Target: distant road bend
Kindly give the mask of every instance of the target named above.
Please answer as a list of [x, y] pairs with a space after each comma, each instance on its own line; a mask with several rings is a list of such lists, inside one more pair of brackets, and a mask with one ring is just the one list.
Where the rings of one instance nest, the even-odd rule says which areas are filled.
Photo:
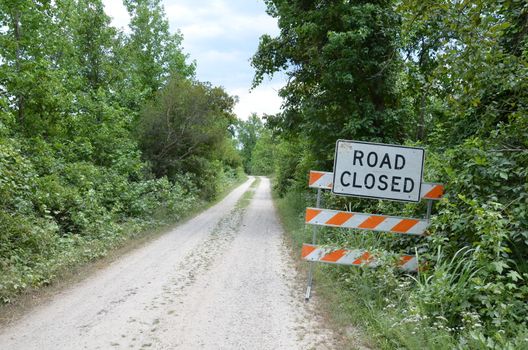
[[324, 327], [310, 309], [314, 304], [304, 304], [302, 286], [298, 285], [292, 260], [283, 241], [283, 235], [271, 199], [269, 179], [262, 178], [247, 209], [239, 201], [255, 179], [251, 178], [219, 203], [152, 242], [124, 256], [109, 266], [54, 296], [52, 300], [36, 307], [19, 320], [0, 330], [0, 349], [8, 350], [55, 349], [305, 349], [335, 349], [332, 332]]

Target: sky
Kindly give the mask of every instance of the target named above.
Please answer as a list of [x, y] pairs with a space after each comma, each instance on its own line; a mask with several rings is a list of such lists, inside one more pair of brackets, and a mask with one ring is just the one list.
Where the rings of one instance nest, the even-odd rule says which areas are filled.
[[[249, 61], [257, 48], [260, 36], [264, 34], [278, 35], [276, 20], [266, 14], [264, 0], [162, 0], [172, 33], [181, 30], [184, 38], [183, 43], [184, 52], [197, 62], [197, 78], [201, 81], [209, 81], [214, 85], [224, 87], [229, 94], [238, 96], [239, 102], [235, 108], [235, 112], [239, 118], [246, 119], [253, 112], [259, 115], [276, 113], [280, 110], [281, 100], [276, 93], [285, 83], [284, 75], [278, 75], [271, 80], [267, 79], [257, 88], [250, 92], [254, 71]], [[106, 13], [112, 18], [112, 25], [127, 31], [129, 16], [121, 0], [104, 0]]]

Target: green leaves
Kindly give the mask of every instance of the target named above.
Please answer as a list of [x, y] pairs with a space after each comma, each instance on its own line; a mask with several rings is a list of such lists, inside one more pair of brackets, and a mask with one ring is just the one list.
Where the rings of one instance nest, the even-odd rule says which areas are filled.
[[147, 99], [153, 98], [157, 91], [167, 84], [172, 75], [178, 75], [183, 77], [190, 78], [194, 75], [195, 65], [186, 63], [188, 56], [184, 54], [181, 45], [184, 37], [179, 33], [169, 34], [169, 24], [160, 0], [126, 0], [125, 4], [131, 17], [130, 28], [132, 32], [126, 43], [126, 53], [131, 59], [131, 70], [137, 80], [130, 82], [138, 85], [137, 90], [147, 90]]
[[[189, 64], [181, 47], [182, 35], [169, 33], [168, 21], [159, 0], [126, 1], [132, 18], [130, 35], [112, 27], [101, 0], [61, 0], [51, 1], [7, 0], [0, 3], [0, 301], [9, 302], [26, 288], [36, 288], [50, 283], [61, 271], [105, 255], [107, 251], [143, 230], [178, 220], [202, 203], [202, 197], [210, 199], [237, 178], [240, 160], [227, 129], [235, 120], [232, 110], [235, 100], [220, 88], [190, 80], [194, 73], [194, 64]], [[163, 124], [144, 123], [156, 132], [158, 127], [177, 134], [163, 134], [178, 147], [167, 144], [168, 156], [157, 163], [151, 157], [159, 150], [134, 133], [140, 112], [150, 102], [152, 110], [165, 115], [166, 110], [155, 109], [151, 99], [158, 94], [161, 105], [173, 107], [170, 129]], [[166, 169], [170, 169], [170, 180], [156, 168], [162, 161]], [[167, 85], [172, 75], [180, 77], [177, 84]], [[139, 146], [140, 141], [146, 147], [144, 154]], [[176, 95], [175, 104], [168, 103]], [[151, 121], [161, 116], [156, 113]]]
[[367, 139], [379, 141], [384, 140], [392, 142], [400, 141], [406, 120], [395, 99], [395, 70], [398, 60], [394, 45], [397, 29], [397, 18], [388, 2], [377, 3], [330, 1], [307, 3], [303, 1], [268, 1], [269, 11], [278, 17], [281, 34], [275, 38], [267, 36], [261, 37], [260, 45], [252, 60], [252, 65], [256, 68], [255, 85], [265, 76], [284, 69], [290, 78], [288, 84], [279, 92], [285, 99], [285, 109], [276, 119], [285, 134], [301, 135], [310, 139], [309, 150], [321, 159], [331, 152], [336, 138]]
[[253, 153], [258, 142], [265, 131], [263, 123], [259, 117], [255, 113], [249, 116], [248, 121], [242, 120], [238, 120], [235, 131], [241, 150], [240, 150], [243, 160], [243, 164], [245, 172], [252, 175], [252, 165]]
[[[281, 32], [276, 38], [263, 36], [252, 63], [256, 69], [256, 84], [265, 76], [284, 69], [290, 78], [281, 95], [285, 97], [285, 110], [269, 120], [276, 141], [276, 187], [281, 195], [289, 196], [288, 191], [304, 193], [306, 189], [306, 173], [311, 169], [331, 171], [335, 140], [341, 138], [404, 144], [419, 144], [427, 148], [426, 180], [444, 183], [447, 191], [444, 199], [437, 202], [429, 238], [417, 243], [431, 264], [414, 287], [406, 290], [408, 304], [395, 309], [399, 313], [415, 312], [417, 328], [425, 328], [443, 336], [447, 335], [462, 348], [526, 348], [528, 248], [528, 39], [526, 24], [528, 11], [523, 1], [454, 1], [408, 0], [392, 2], [326, 1], [315, 2], [270, 0], [267, 9], [278, 21]], [[342, 198], [330, 197], [325, 205], [341, 207], [346, 204], [353, 210], [423, 216], [424, 206], [404, 206], [355, 200], [347, 204]], [[386, 278], [383, 272], [373, 271], [353, 273], [337, 270], [338, 280], [351, 279], [351, 290], [356, 294], [363, 289], [357, 286]], [[328, 243], [357, 245], [357, 239], [349, 234], [332, 232], [324, 232]], [[409, 248], [409, 241], [379, 237], [374, 248]], [[389, 297], [394, 290], [378, 286]], [[376, 303], [367, 292], [365, 303]], [[405, 339], [393, 346], [408, 344]], [[383, 307], [380, 318], [385, 318]]]
[[[219, 154], [216, 150], [221, 149], [227, 152], [234, 147], [233, 143], [226, 142], [232, 138], [229, 129], [235, 122], [233, 111], [235, 100], [225, 92], [222, 88], [214, 87], [207, 83], [202, 83], [179, 76], [174, 76], [166, 87], [160, 91], [156, 99], [143, 109], [138, 129], [139, 142], [145, 158], [152, 164], [152, 170], [157, 177], [167, 176], [172, 180], [181, 174], [190, 173], [196, 176], [196, 184], [202, 189], [211, 185], [210, 191], [204, 191], [204, 197], [209, 198], [216, 196], [216, 174], [221, 172], [222, 166], [214, 161], [226, 159], [223, 154]], [[238, 166], [239, 159], [231, 156], [229, 161], [233, 162], [234, 167]]]

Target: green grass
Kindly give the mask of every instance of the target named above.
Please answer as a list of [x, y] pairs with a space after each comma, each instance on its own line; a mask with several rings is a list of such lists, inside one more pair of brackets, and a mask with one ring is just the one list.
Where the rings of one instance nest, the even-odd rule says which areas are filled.
[[[468, 281], [475, 277], [477, 269], [470, 257], [470, 249], [462, 249], [453, 257], [447, 258], [440, 249], [436, 256], [434, 269], [425, 274], [415, 275], [405, 275], [390, 266], [384, 266], [373, 269], [322, 264], [315, 264], [313, 289], [319, 297], [321, 307], [336, 330], [343, 336], [346, 350], [361, 347], [387, 349], [502, 349], [528, 349], [528, 330], [522, 328], [509, 330], [514, 336], [506, 339], [502, 334], [486, 334], [479, 324], [479, 314], [465, 312], [465, 303], [470, 298]], [[291, 245], [295, 257], [300, 257], [300, 250], [303, 243], [311, 243], [313, 227], [304, 224], [304, 210], [315, 203], [315, 195], [293, 191], [280, 198], [274, 193], [275, 204]], [[318, 243], [347, 247], [383, 247], [387, 240], [378, 234], [365, 234], [343, 229], [318, 228]], [[446, 319], [449, 315], [464, 318], [463, 324], [455, 330], [445, 325], [457, 323], [454, 319]], [[307, 270], [308, 263], [300, 261], [299, 265], [302, 270]]]
[[[408, 319], [408, 301], [406, 295], [385, 295], [387, 284], [401, 282], [388, 271], [384, 281], [380, 274], [354, 267], [316, 264], [314, 270], [314, 290], [321, 301], [321, 306], [335, 328], [345, 338], [345, 345], [347, 349], [354, 349], [360, 347], [387, 349], [449, 349], [453, 348], [457, 345], [449, 333], [422, 327], [419, 321]], [[300, 249], [303, 243], [311, 243], [312, 227], [305, 227], [303, 217], [306, 200], [303, 194], [291, 192], [281, 199], [273, 195], [283, 225], [289, 237], [295, 256], [300, 256]], [[322, 241], [331, 232], [320, 229], [318, 235]], [[395, 289], [406, 290], [409, 286], [399, 287], [395, 285]], [[306, 270], [307, 264], [303, 262], [300, 267]], [[387, 298], [393, 298], [388, 303]]]
[[255, 179], [252, 183], [249, 188], [242, 196], [237, 202], [235, 206], [237, 210], [238, 209], [243, 209], [247, 207], [251, 201], [254, 195], [256, 187], [258, 186], [260, 182], [260, 178], [259, 177], [255, 177]]

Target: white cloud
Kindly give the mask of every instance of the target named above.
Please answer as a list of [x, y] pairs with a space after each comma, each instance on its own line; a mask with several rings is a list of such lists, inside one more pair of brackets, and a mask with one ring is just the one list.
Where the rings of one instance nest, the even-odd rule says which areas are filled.
[[[253, 34], [259, 35], [264, 33], [268, 33], [272, 34], [277, 32], [276, 20], [263, 12], [257, 14], [247, 12], [243, 13], [235, 10], [235, 6], [230, 6], [229, 1], [223, 0], [218, 0], [204, 1], [198, 4], [194, 1], [181, 1], [177, 4], [173, 3], [169, 0], [165, 0], [165, 4], [166, 12], [172, 27], [180, 28], [186, 40], [192, 42], [204, 39], [219, 38], [225, 39], [226, 38], [246, 37]], [[254, 8], [254, 4], [248, 3], [248, 8]]]
[[[265, 15], [253, 16], [235, 16], [229, 13], [221, 17], [207, 18], [197, 18], [197, 22], [192, 23], [184, 20], [180, 27], [181, 31], [185, 37], [192, 41], [206, 39], [222, 37], [222, 39], [233, 38], [240, 36], [245, 37], [254, 33], [258, 34], [271, 32], [276, 27], [276, 23], [274, 19]], [[174, 24], [174, 19], [170, 21]]]
[[195, 41], [199, 40], [215, 38], [220, 37], [225, 33], [225, 29], [217, 23], [208, 23], [197, 23], [185, 25], [181, 26], [180, 29], [184, 37], [189, 41]]
[[[185, 52], [190, 54], [190, 58], [197, 61], [197, 79], [204, 81], [209, 81], [213, 84], [223, 86], [230, 94], [239, 96], [239, 102], [234, 109], [239, 118], [246, 119], [253, 111], [260, 115], [277, 113], [280, 109], [281, 100], [276, 91], [283, 85], [275, 79], [264, 83], [256, 89], [249, 92], [253, 71], [248, 60], [253, 54], [258, 44], [258, 38], [263, 34], [277, 35], [278, 31], [276, 20], [265, 13], [265, 6], [263, 0], [162, 0], [172, 33], [179, 29], [184, 37], [183, 46]], [[121, 0], [103, 0], [107, 14], [112, 17], [112, 25], [128, 32], [128, 25], [130, 18]]]
[[274, 83], [276, 84], [269, 84], [260, 86], [250, 92], [248, 89], [238, 89], [228, 90], [228, 93], [239, 96], [239, 103], [236, 105], [235, 110], [236, 115], [241, 119], [246, 120], [253, 113], [257, 113], [260, 117], [264, 114], [275, 114], [279, 112], [283, 100], [278, 95], [278, 91], [282, 85]]
[[244, 59], [242, 52], [238, 51], [225, 51], [213, 50], [209, 50], [202, 53], [200, 59], [200, 63], [208, 63], [231, 62], [235, 62]]
[[106, 14], [112, 18], [112, 26], [122, 29], [126, 32], [128, 32], [128, 25], [130, 21], [130, 17], [125, 7], [122, 2], [123, 1], [117, 0], [103, 0], [104, 5]]

